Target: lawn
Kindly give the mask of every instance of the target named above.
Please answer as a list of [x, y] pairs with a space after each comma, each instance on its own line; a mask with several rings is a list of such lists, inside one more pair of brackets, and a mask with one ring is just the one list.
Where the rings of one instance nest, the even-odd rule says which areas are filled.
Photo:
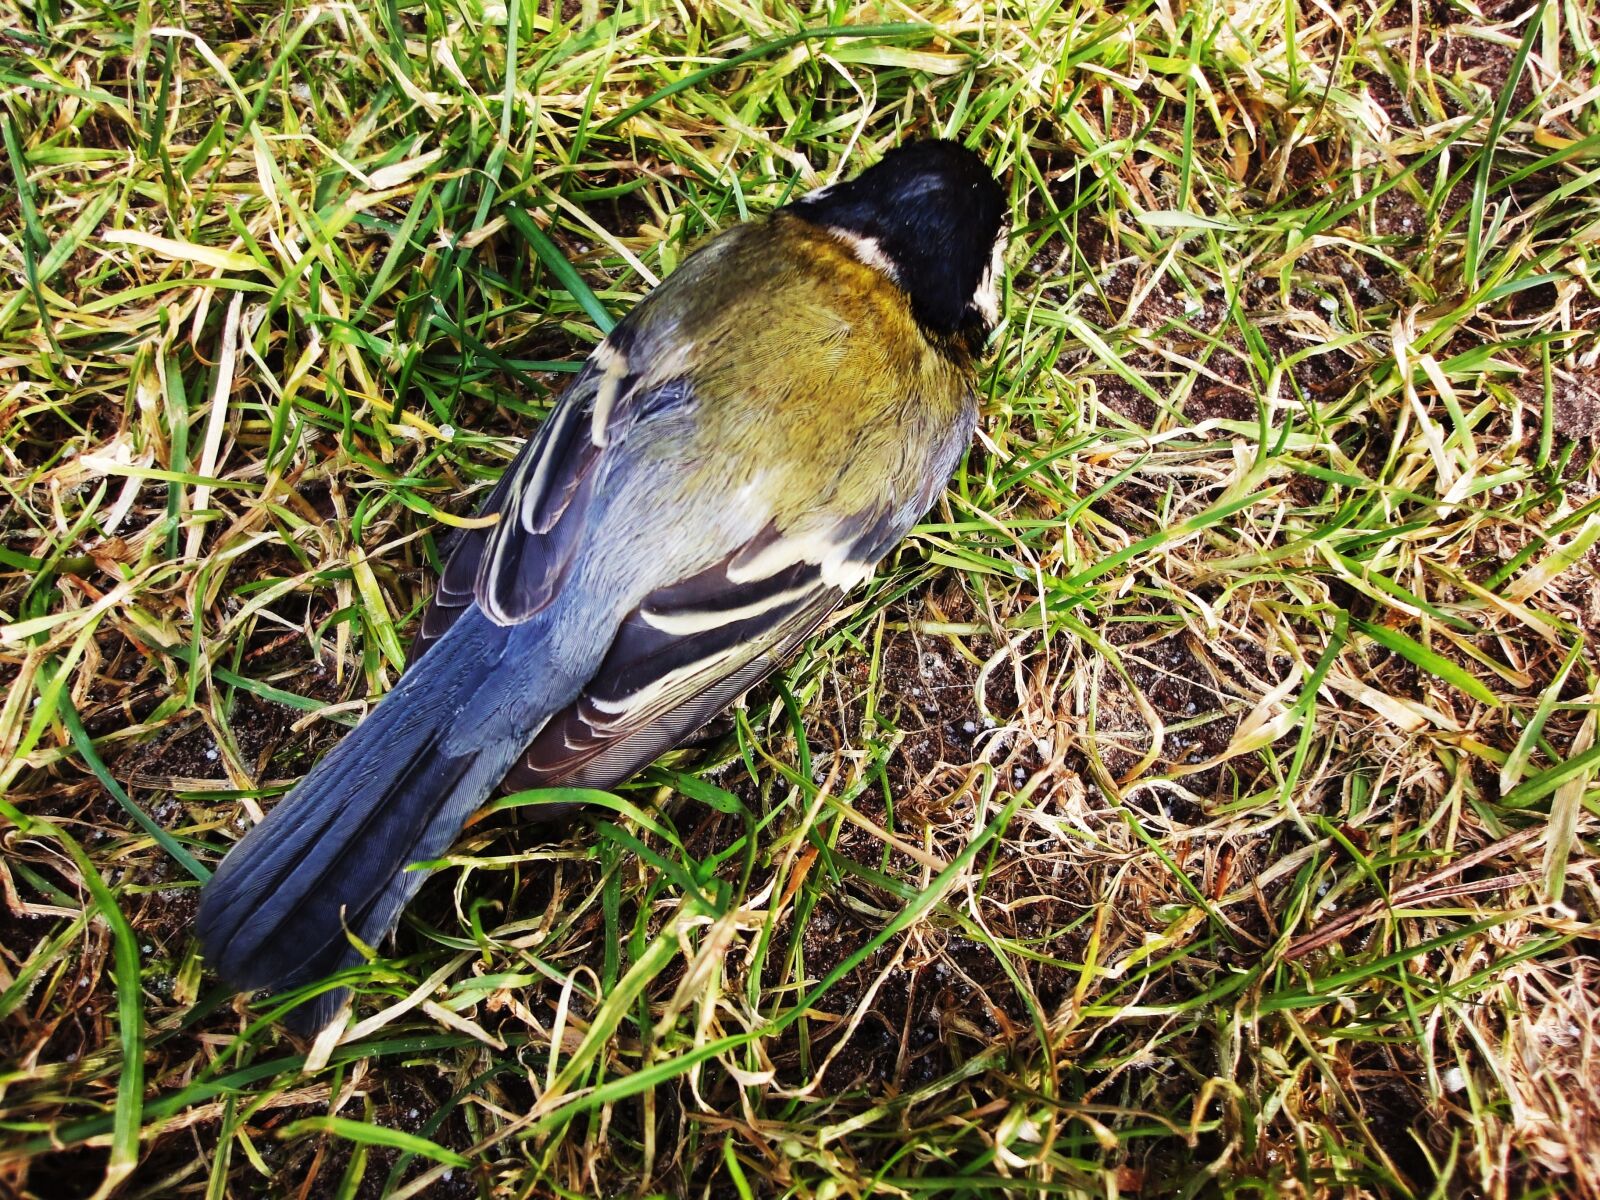
[[[0, 12], [0, 1088], [0, 1193], [30, 1197], [1191, 1196], [1600, 1196], [1600, 781], [1600, 547], [1600, 49], [1592, 1], [1391, 3], [704, 4], [408, 0], [366, 4], [12, 0]], [[705, 237], [928, 133], [962, 138], [1002, 173], [1013, 216], [1005, 315], [984, 367], [982, 430], [939, 506], [788, 670], [710, 732], [579, 818], [542, 824], [539, 793], [505, 797], [473, 824], [387, 945], [347, 975], [359, 998], [337, 1036], [302, 1045], [207, 974], [191, 934], [198, 887], [224, 852], [394, 680], [449, 541], [605, 330]]]

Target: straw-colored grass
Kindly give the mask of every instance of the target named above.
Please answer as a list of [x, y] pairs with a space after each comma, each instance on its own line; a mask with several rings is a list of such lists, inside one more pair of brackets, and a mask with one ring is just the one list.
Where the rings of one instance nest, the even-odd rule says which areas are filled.
[[[11, 0], [0, 11], [0, 839], [0, 1190], [27, 1196], [1218, 1196], [1600, 1196], [1600, 968], [1595, 967], [1600, 490], [1595, 330], [1600, 327], [1600, 21], [1587, 2], [1387, 4], [699, 5], [411, 1], [362, 5]], [[446, 542], [601, 333], [705, 236], [929, 132], [963, 137], [1005, 173], [1015, 226], [1007, 314], [984, 377], [984, 428], [944, 500], [848, 611], [706, 743], [666, 761], [594, 814], [542, 832], [517, 796], [474, 825], [379, 956], [349, 974], [360, 996], [340, 1041], [298, 1047], [207, 976], [191, 935], [197, 886], [222, 853], [394, 679]]]

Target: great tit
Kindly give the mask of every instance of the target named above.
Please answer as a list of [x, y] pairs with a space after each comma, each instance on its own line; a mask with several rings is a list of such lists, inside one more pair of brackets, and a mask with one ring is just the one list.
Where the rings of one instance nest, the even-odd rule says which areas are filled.
[[[786, 659], [934, 504], [975, 431], [974, 364], [996, 322], [1005, 221], [1003, 192], [978, 155], [948, 140], [903, 144], [853, 179], [824, 188], [709, 240], [603, 339], [483, 506], [500, 520], [467, 533], [452, 551], [399, 683], [228, 855], [203, 890], [197, 924], [207, 963], [237, 989], [281, 991], [322, 978], [359, 958], [349, 934], [372, 946], [389, 934], [425, 876], [407, 864], [440, 857], [498, 785], [612, 787], [688, 737]], [[343, 1002], [334, 989], [292, 1010], [289, 1025], [307, 1034], [327, 1025]]]

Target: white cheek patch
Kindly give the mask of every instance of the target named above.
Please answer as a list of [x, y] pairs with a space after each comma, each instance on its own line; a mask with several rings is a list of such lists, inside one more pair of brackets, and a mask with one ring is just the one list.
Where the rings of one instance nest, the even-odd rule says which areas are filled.
[[876, 240], [838, 226], [829, 226], [827, 231], [844, 244], [860, 262], [879, 271], [892, 280], [898, 282], [898, 275], [893, 263]]
[[979, 282], [972, 299], [972, 306], [992, 329], [999, 321], [999, 282], [1003, 276], [1003, 265], [1002, 256], [1007, 237], [1006, 231], [1002, 230], [994, 245], [991, 260]]

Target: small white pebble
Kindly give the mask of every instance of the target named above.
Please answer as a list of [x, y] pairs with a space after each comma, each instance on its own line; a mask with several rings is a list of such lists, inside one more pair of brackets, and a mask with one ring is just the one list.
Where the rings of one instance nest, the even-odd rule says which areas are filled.
[[452, 425], [448, 424], [444, 424], [438, 428], [438, 432], [440, 439], [447, 442], [452, 441], [455, 435], [455, 431]]
[[218, 751], [214, 748], [209, 748], [205, 753], [205, 758], [209, 761], [215, 761], [218, 757]]
[[1458, 1092], [1464, 1090], [1466, 1083], [1465, 1075], [1460, 1067], [1451, 1067], [1445, 1073], [1442, 1081], [1445, 1089], [1450, 1092]]
[[962, 727], [965, 733], [970, 734], [975, 734], [977, 727], [974, 721], [968, 720], [964, 722]]

